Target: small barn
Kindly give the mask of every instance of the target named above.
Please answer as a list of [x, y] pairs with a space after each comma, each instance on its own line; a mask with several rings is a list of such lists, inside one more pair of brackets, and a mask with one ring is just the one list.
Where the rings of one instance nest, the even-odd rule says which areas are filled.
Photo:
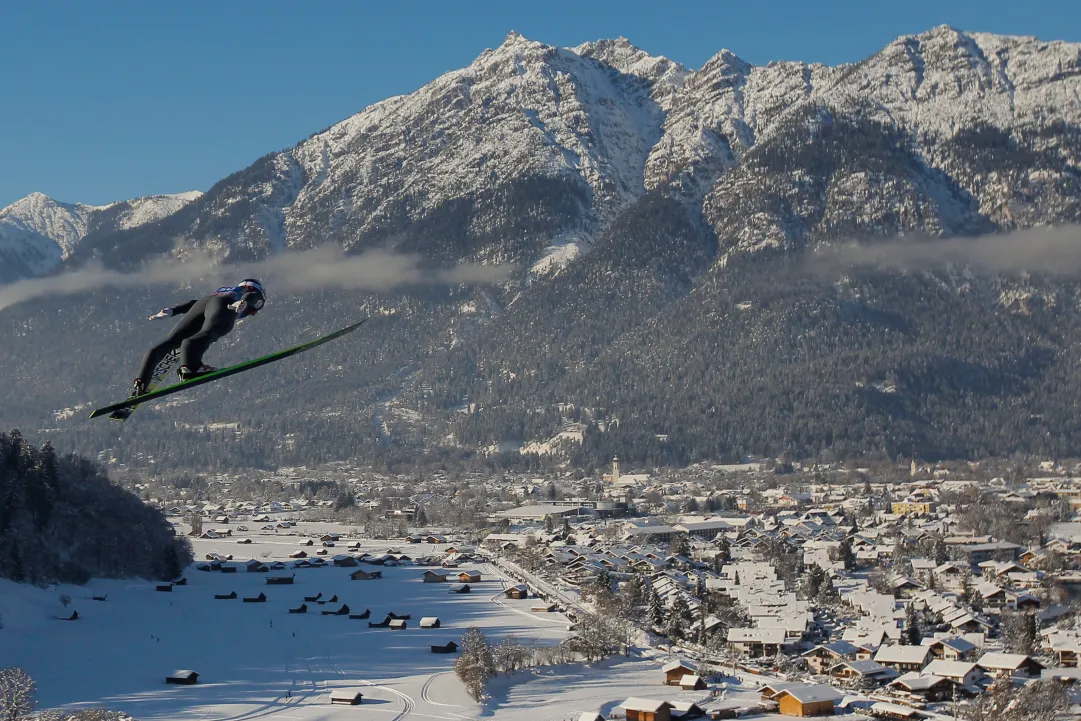
[[79, 615], [77, 611], [73, 610], [69, 616], [62, 616], [58, 617], [57, 616], [58, 620], [69, 621], [74, 621], [79, 619]]
[[199, 674], [192, 670], [178, 670], [165, 677], [165, 681], [167, 684], [190, 685], [196, 684]]
[[479, 583], [481, 580], [481, 573], [470, 571], [464, 571], [456, 575], [458, 580], [463, 583]]
[[170, 583], [171, 584], [162, 584], [156, 585], [155, 590], [159, 592], [172, 592], [174, 586]]
[[359, 691], [351, 689], [333, 689], [330, 694], [330, 700], [331, 704], [359, 705], [362, 701], [363, 694]]
[[831, 686], [822, 684], [804, 684], [785, 689], [775, 696], [778, 706], [779, 712], [784, 715], [804, 717], [812, 716], [833, 715], [836, 701], [841, 699], [842, 695]]
[[431, 570], [425, 570], [422, 576], [422, 580], [426, 583], [438, 583], [447, 582], [451, 575], [439, 573]]
[[471, 592], [471, 587], [467, 584], [456, 584], [449, 589], [450, 593], [460, 594], [469, 593]]
[[320, 592], [313, 596], [304, 596], [303, 599], [306, 602], [318, 602], [323, 596], [322, 592]]
[[389, 627], [392, 631], [406, 630], [407, 626], [407, 622], [402, 619], [390, 620]]
[[307, 612], [307, 606], [304, 602], [300, 606], [293, 608], [288, 609], [288, 614], [303, 614]]
[[350, 573], [350, 578], [353, 580], [373, 580], [382, 578], [382, 571], [367, 571], [363, 569], [358, 569]]
[[686, 674], [679, 680], [678, 684], [682, 690], [703, 690], [707, 688], [707, 686], [703, 679], [696, 673], [694, 674]]
[[671, 721], [671, 714], [672, 704], [662, 700], [631, 697], [619, 705], [625, 710], [627, 721]]
[[249, 603], [259, 603], [266, 602], [267, 598], [264, 593], [260, 593], [258, 596], [252, 597], [244, 597], [242, 602]]
[[290, 585], [294, 583], [295, 576], [291, 575], [292, 576], [269, 576], [265, 579], [267, 585]]
[[322, 615], [327, 616], [348, 616], [350, 610], [347, 604], [342, 604], [339, 609], [332, 610], [322, 611]]
[[422, 617], [419, 622], [419, 627], [423, 629], [436, 628], [440, 628], [441, 624], [439, 617]]
[[528, 587], [524, 584], [520, 584], [507, 588], [504, 592], [505, 596], [510, 599], [525, 599], [529, 597], [529, 592]]
[[366, 609], [363, 613], [354, 614], [350, 614], [349, 617], [350, 619], [359, 620], [365, 620], [370, 618], [370, 609]]
[[682, 680], [685, 675], [692, 675], [697, 674], [698, 668], [694, 663], [681, 659], [675, 659], [662, 666], [662, 670], [665, 676], [664, 683], [671, 686], [682, 685]]
[[303, 559], [308, 557], [308, 553], [303, 550], [298, 550], [290, 553], [288, 557], [294, 559]]
[[232, 600], [237, 599], [238, 595], [235, 590], [227, 594], [214, 594], [214, 599], [219, 600]]
[[443, 645], [431, 645], [430, 648], [432, 653], [456, 653], [458, 645], [452, 640]]
[[348, 555], [337, 555], [332, 558], [332, 564], [337, 567], [355, 567], [357, 563], [356, 559], [352, 556]]

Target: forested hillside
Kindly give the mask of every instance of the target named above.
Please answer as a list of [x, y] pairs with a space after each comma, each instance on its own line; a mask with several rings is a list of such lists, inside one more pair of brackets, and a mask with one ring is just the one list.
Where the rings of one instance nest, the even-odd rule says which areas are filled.
[[0, 549], [0, 577], [35, 583], [59, 582], [82, 583], [92, 577], [130, 577], [174, 579], [192, 559], [190, 544], [175, 535], [161, 512], [144, 504], [137, 496], [111, 483], [98, 464], [76, 455], [58, 455], [48, 442], [38, 449], [30, 445], [18, 431], [0, 434]]

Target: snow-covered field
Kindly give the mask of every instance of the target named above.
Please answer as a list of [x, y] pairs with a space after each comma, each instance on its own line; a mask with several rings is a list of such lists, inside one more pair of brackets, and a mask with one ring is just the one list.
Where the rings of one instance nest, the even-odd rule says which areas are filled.
[[[532, 602], [507, 600], [501, 592], [505, 584], [485, 563], [474, 567], [484, 578], [469, 594], [450, 594], [448, 584], [422, 583], [423, 567], [379, 567], [361, 564], [360, 568], [383, 571], [382, 580], [350, 581], [351, 568], [319, 568], [251, 573], [186, 572], [187, 584], [167, 593], [157, 592], [152, 582], [94, 580], [85, 587], [65, 586], [44, 589], [0, 580], [0, 667], [21, 666], [38, 682], [40, 706], [97, 705], [123, 710], [140, 719], [250, 719], [419, 718], [451, 719], [476, 718], [484, 710], [469, 699], [452, 671], [456, 655], [430, 653], [430, 645], [460, 639], [465, 627], [478, 626], [492, 639], [512, 633], [521, 640], [553, 645], [566, 635], [567, 621], [562, 614], [529, 612]], [[252, 545], [236, 544], [236, 538], [194, 541], [197, 559], [212, 551], [234, 555], [238, 561], [283, 559], [300, 546], [296, 537], [249, 534]], [[366, 621], [319, 614], [339, 604], [309, 605], [307, 615], [286, 613], [320, 591], [325, 599], [336, 595], [356, 613], [370, 607], [373, 622], [382, 620], [388, 611], [413, 615], [405, 632], [369, 627]], [[329, 691], [340, 688], [359, 689], [364, 695], [362, 706], [329, 705]], [[193, 669], [201, 675], [196, 686], [165, 685], [164, 676], [178, 669]], [[240, 597], [267, 594], [266, 604], [214, 599], [235, 590]], [[296, 573], [295, 585], [267, 586], [266, 576]], [[421, 630], [416, 626], [422, 616], [439, 616], [441, 629]], [[437, 546], [403, 544], [402, 552], [431, 553]], [[78, 610], [76, 622], [57, 621], [57, 617]], [[66, 612], [59, 600], [64, 593], [73, 599]], [[386, 541], [364, 547], [388, 549]], [[91, 600], [105, 594], [106, 602]]]
[[[139, 719], [212, 719], [221, 721], [355, 719], [443, 719], [447, 721], [486, 718], [531, 721], [577, 719], [583, 711], [612, 712], [631, 695], [701, 703], [709, 698], [709, 692], [685, 692], [660, 684], [663, 657], [616, 659], [592, 666], [577, 664], [528, 670], [492, 680], [485, 704], [473, 703], [452, 671], [456, 654], [431, 654], [430, 645], [459, 640], [466, 627], [479, 626], [493, 642], [510, 633], [524, 643], [555, 644], [567, 635], [568, 621], [562, 614], [530, 611], [533, 600], [507, 600], [502, 592], [508, 583], [493, 565], [465, 563], [461, 570], [478, 570], [484, 579], [467, 594], [451, 594], [448, 584], [421, 582], [424, 567], [357, 567], [383, 571], [382, 580], [350, 581], [351, 568], [318, 568], [252, 573], [186, 572], [187, 584], [168, 593], [156, 591], [154, 582], [94, 580], [86, 586], [36, 587], [0, 580], [0, 667], [21, 666], [37, 681], [39, 708], [102, 705], [127, 712]], [[233, 523], [233, 538], [193, 541], [197, 560], [212, 552], [233, 555], [237, 563], [253, 558], [269, 563], [302, 548], [312, 555], [322, 544], [307, 547], [288, 532], [239, 532]], [[368, 627], [367, 621], [320, 615], [339, 603], [309, 604], [307, 615], [286, 612], [319, 592], [325, 600], [335, 595], [355, 613], [370, 609], [372, 621], [381, 621], [389, 611], [413, 616], [404, 632]], [[440, 551], [443, 546], [363, 541], [363, 551], [398, 550], [417, 557]], [[710, 707], [754, 705], [754, 684], [741, 685], [728, 685], [725, 701], [713, 700]], [[336, 689], [357, 689], [364, 694], [361, 706], [330, 705], [330, 692]], [[195, 686], [165, 685], [164, 676], [178, 669], [196, 670], [201, 676]], [[295, 574], [295, 585], [266, 585], [267, 576]], [[438, 616], [441, 629], [421, 630], [417, 625], [421, 616]], [[300, 532], [346, 530], [326, 524], [301, 525]], [[266, 603], [244, 603], [241, 598], [266, 593]], [[240, 599], [216, 600], [213, 595], [236, 591]], [[77, 622], [60, 621], [74, 609], [80, 614]], [[345, 553], [344, 540], [327, 552]], [[72, 602], [65, 610], [59, 599], [66, 593]], [[252, 544], [237, 544], [238, 538], [252, 538]]]

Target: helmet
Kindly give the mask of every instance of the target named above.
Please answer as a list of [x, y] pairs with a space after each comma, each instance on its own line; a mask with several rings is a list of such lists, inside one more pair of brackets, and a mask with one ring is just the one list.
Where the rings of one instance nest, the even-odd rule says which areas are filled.
[[266, 297], [266, 293], [261, 280], [249, 278], [243, 280], [237, 284], [237, 287], [245, 287], [253, 291], [255, 291]]

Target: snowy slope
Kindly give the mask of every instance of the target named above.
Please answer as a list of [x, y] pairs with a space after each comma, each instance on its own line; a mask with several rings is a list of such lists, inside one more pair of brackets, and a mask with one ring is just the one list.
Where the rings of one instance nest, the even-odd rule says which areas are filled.
[[68, 258], [82, 239], [91, 231], [120, 230], [137, 227], [170, 215], [202, 195], [198, 190], [178, 194], [149, 196], [102, 206], [59, 202], [38, 191], [0, 210], [0, 282], [47, 273], [64, 259]]
[[[507, 584], [487, 563], [475, 567], [483, 576], [469, 594], [449, 594], [449, 584], [421, 582], [422, 567], [360, 567], [383, 572], [382, 580], [350, 581], [350, 568], [324, 568], [272, 571], [270, 575], [296, 575], [294, 585], [267, 586], [267, 573], [223, 573], [186, 570], [187, 584], [167, 593], [156, 592], [154, 583], [136, 580], [94, 580], [87, 586], [64, 586], [41, 589], [0, 579], [0, 611], [5, 625], [0, 650], [0, 667], [22, 666], [37, 683], [40, 707], [100, 705], [125, 711], [140, 719], [310, 719], [403, 718], [473, 719], [484, 711], [470, 699], [452, 672], [456, 654], [431, 654], [429, 646], [460, 638], [467, 627], [477, 626], [493, 639], [512, 634], [522, 641], [552, 646], [567, 635], [568, 619], [560, 613], [531, 613], [532, 600], [507, 601], [501, 592]], [[237, 564], [250, 558], [284, 561], [300, 542], [299, 538], [256, 531], [251, 545], [237, 545], [235, 538], [193, 541], [198, 559], [211, 552], [237, 555]], [[323, 600], [335, 595], [356, 614], [370, 608], [372, 621], [381, 621], [389, 611], [413, 616], [404, 632], [368, 627], [368, 621], [320, 614], [341, 605], [309, 603], [307, 614], [289, 614], [286, 610], [321, 592]], [[365, 695], [361, 708], [330, 705], [329, 691], [345, 688], [360, 690]], [[201, 676], [196, 686], [165, 686], [162, 677], [178, 669], [195, 669]], [[58, 599], [67, 593], [80, 617], [75, 623], [55, 620], [65, 612]], [[441, 619], [440, 629], [421, 630], [416, 623], [425, 615]], [[263, 592], [266, 603], [244, 603], [239, 599]], [[388, 542], [364, 542], [364, 549], [386, 551]], [[301, 525], [306, 530], [343, 530], [329, 524]], [[233, 591], [241, 598], [217, 601], [212, 596]], [[443, 547], [426, 545], [425, 552], [439, 553]]]
[[[358, 218], [353, 232], [361, 235], [380, 224], [407, 197], [411, 214], [418, 217], [443, 204], [527, 176], [561, 177], [584, 181], [592, 196], [592, 218], [606, 218], [642, 192], [645, 157], [660, 135], [665, 111], [652, 93], [656, 84], [666, 89], [661, 98], [680, 82], [683, 70], [668, 60], [653, 58], [625, 43], [578, 49], [584, 54], [528, 40], [512, 32], [500, 47], [486, 51], [468, 67], [443, 76], [414, 93], [379, 103], [307, 140], [291, 151], [308, 179], [288, 213], [286, 228], [290, 237], [301, 237], [310, 229], [312, 217], [331, 206], [344, 223], [351, 210], [370, 209], [366, 217]], [[626, 53], [617, 68], [593, 58], [610, 59], [615, 50]]]

